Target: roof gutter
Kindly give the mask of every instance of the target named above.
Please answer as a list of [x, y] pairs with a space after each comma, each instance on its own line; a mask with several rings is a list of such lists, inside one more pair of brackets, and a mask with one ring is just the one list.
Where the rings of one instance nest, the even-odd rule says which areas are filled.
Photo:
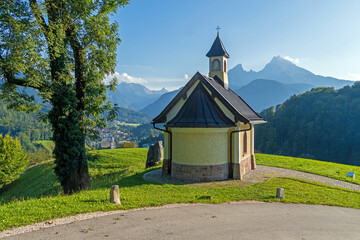
[[154, 122], [152, 122], [154, 128], [160, 131], [168, 133], [170, 137], [169, 151], [168, 168], [168, 174], [171, 174], [172, 156], [172, 133], [169, 131], [165, 129], [163, 129], [156, 127], [156, 123]]
[[234, 133], [240, 133], [238, 132], [248, 131], [252, 129], [252, 125], [253, 124], [249, 123], [250, 124], [250, 128], [249, 129], [235, 130], [230, 133], [230, 153], [229, 170], [229, 178], [233, 178], [233, 161], [232, 156], [233, 158], [232, 154], [233, 148], [232, 137]]

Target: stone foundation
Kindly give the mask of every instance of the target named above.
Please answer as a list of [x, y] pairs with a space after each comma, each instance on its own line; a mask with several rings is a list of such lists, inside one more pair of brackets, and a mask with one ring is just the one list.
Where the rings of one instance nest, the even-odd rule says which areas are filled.
[[233, 179], [238, 179], [242, 180], [246, 173], [247, 173], [251, 170], [256, 168], [255, 156], [253, 155], [251, 155], [244, 159], [242, 159], [240, 163], [234, 163], [233, 166]]
[[228, 167], [228, 163], [217, 165], [189, 165], [174, 163], [173, 161], [172, 166], [171, 173], [171, 177], [182, 180], [203, 181], [210, 181], [223, 180], [228, 179], [229, 172]]

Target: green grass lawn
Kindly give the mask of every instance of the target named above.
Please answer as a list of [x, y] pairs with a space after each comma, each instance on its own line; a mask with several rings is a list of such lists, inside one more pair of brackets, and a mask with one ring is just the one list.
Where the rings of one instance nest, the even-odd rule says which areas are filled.
[[[329, 162], [300, 158], [280, 156], [274, 155], [260, 154], [256, 154], [256, 160], [257, 164], [284, 168], [307, 172], [316, 174], [332, 178], [350, 182], [360, 184], [360, 167], [356, 166], [340, 164]], [[347, 172], [354, 172], [358, 178], [354, 180], [354, 179], [347, 177]]]
[[[342, 189], [312, 182], [287, 178], [275, 178], [263, 183], [259, 183], [245, 187], [235, 183], [224, 186], [215, 184], [214, 187], [198, 184], [178, 185], [149, 183], [142, 178], [143, 174], [156, 168], [145, 170], [145, 164], [147, 149], [118, 149], [114, 150], [89, 151], [89, 170], [92, 182], [92, 189], [68, 196], [62, 194], [61, 189], [53, 172], [54, 165], [50, 163], [41, 164], [29, 169], [0, 195], [0, 230], [29, 224], [50, 219], [88, 212], [99, 211], [107, 211], [119, 209], [127, 209], [151, 206], [158, 206], [173, 203], [220, 203], [232, 201], [253, 200], [272, 202], [280, 200], [275, 199], [276, 188], [281, 187], [285, 189], [285, 197], [282, 202], [293, 203], [321, 204], [356, 208], [360, 209], [360, 192]], [[116, 205], [109, 203], [109, 193], [110, 187], [115, 184], [119, 185], [122, 205]], [[211, 195], [211, 199], [203, 197]], [[259, 159], [267, 157], [263, 155]]]

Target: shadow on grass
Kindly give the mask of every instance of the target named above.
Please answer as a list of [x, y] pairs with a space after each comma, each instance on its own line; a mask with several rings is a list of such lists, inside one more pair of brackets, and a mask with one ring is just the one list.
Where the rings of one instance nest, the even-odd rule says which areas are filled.
[[[56, 178], [46, 178], [46, 189], [45, 184], [36, 186], [29, 187], [25, 181], [30, 180], [21, 178], [16, 180], [12, 183], [6, 186], [0, 190], [0, 204], [8, 203], [8, 202], [21, 200], [36, 199], [46, 197], [52, 197], [60, 195], [63, 195], [63, 193], [60, 185]], [[131, 187], [146, 184], [151, 184], [143, 179], [143, 175], [147, 172], [154, 170], [154, 169], [145, 170], [140, 172], [129, 173], [127, 169], [112, 173], [106, 174], [97, 177], [91, 180], [91, 186], [90, 190], [96, 190], [100, 189], [109, 188], [109, 191], [112, 185], [118, 185], [121, 187]]]
[[[154, 169], [149, 169], [141, 172], [138, 172], [134, 174], [123, 178], [116, 181], [114, 181], [112, 185], [119, 185], [120, 189], [122, 187], [131, 187], [143, 185], [163, 185], [166, 183], [158, 183], [146, 181], [143, 177], [143, 175], [151, 171], [156, 170]], [[104, 187], [108, 187], [106, 186], [101, 186]]]

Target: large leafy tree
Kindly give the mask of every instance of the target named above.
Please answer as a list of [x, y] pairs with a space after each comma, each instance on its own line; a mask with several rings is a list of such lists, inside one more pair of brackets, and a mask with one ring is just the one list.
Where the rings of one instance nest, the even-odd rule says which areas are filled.
[[[115, 13], [118, 8], [127, 4], [129, 0], [1, 0], [0, 5], [0, 60], [1, 98], [8, 103], [10, 107], [20, 110], [33, 111], [39, 107], [33, 103], [34, 98], [26, 94], [25, 88], [35, 88], [43, 99], [51, 103], [52, 109], [44, 116], [51, 124], [55, 146], [54, 152], [56, 165], [55, 171], [65, 193], [72, 193], [89, 187], [90, 183], [85, 152], [85, 136], [95, 128], [104, 126], [106, 112], [114, 113], [114, 109], [106, 99], [107, 88], [102, 81], [105, 75], [113, 73], [116, 62], [116, 47], [120, 40], [117, 31], [118, 27], [116, 23], [111, 23], [109, 15]], [[113, 89], [116, 83], [115, 78], [108, 87]]]

